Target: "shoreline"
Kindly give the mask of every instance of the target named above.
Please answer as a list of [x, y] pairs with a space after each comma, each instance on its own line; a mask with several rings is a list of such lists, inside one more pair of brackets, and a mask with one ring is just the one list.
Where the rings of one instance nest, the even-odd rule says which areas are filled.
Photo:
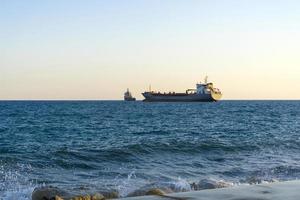
[[300, 180], [292, 180], [294, 181], [289, 181], [269, 183], [264, 183], [253, 185], [242, 185], [225, 188], [209, 189], [197, 191], [181, 192], [177, 193], [163, 194], [144, 196], [117, 198], [124, 200], [158, 200], [165, 199], [186, 200], [190, 199], [199, 200], [268, 200], [273, 199], [296, 200], [300, 200]]

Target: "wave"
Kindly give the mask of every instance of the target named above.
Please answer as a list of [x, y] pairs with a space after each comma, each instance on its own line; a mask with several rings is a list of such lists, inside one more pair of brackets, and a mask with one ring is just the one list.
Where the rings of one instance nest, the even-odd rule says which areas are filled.
[[[133, 181], [134, 173], [132, 173], [128, 176], [128, 180], [122, 182], [117, 188], [109, 190], [102, 190], [90, 192], [83, 192], [81, 187], [81, 192], [75, 191], [71, 192], [67, 192], [60, 188], [49, 186], [41, 186], [34, 189], [30, 188], [21, 192], [10, 192], [5, 200], [12, 200], [15, 195], [20, 195], [25, 194], [24, 200], [29, 200], [30, 192], [34, 195], [34, 193], [44, 194], [46, 195], [50, 193], [60, 196], [69, 198], [72, 197], [84, 195], [92, 195], [96, 193], [100, 193], [106, 198], [115, 198], [132, 197], [143, 196], [151, 194], [156, 191], [160, 191], [167, 194], [171, 193], [195, 191], [220, 188], [233, 187], [243, 184], [254, 184], [252, 183], [238, 183], [226, 182], [223, 180], [207, 179], [203, 179], [198, 182], [189, 183], [188, 181], [179, 178], [175, 180], [167, 182], [155, 182], [146, 184], [142, 187], [138, 187], [128, 184]], [[273, 182], [275, 181], [261, 181], [261, 183], [266, 183]], [[27, 193], [21, 193], [25, 191]]]
[[31, 200], [31, 195], [35, 188], [39, 186], [39, 185], [29, 180], [27, 172], [32, 169], [30, 165], [17, 164], [13, 169], [11, 166], [2, 163], [0, 166], [0, 195], [2, 200]]
[[[185, 179], [179, 178], [167, 181], [156, 181], [147, 183], [147, 181], [139, 179], [134, 171], [128, 174], [127, 178], [123, 179], [117, 176], [114, 181], [99, 189], [93, 188], [74, 188], [70, 189], [62, 187], [63, 188], [52, 187], [51, 185], [39, 184], [33, 184], [33, 182], [28, 181], [24, 182], [24, 177], [21, 176], [20, 172], [13, 171], [1, 170], [1, 174], [6, 174], [4, 180], [2, 176], [2, 182], [0, 193], [3, 200], [31, 200], [33, 192], [41, 190], [43, 192], [46, 187], [46, 191], [52, 190], [55, 191], [62, 191], [56, 195], [67, 194], [70, 196], [92, 194], [91, 191], [103, 194], [106, 198], [115, 197], [130, 197], [147, 195], [152, 189], [158, 189], [166, 193], [184, 192], [229, 187], [234, 187], [240, 185], [245, 185], [275, 182], [279, 180], [270, 178], [256, 176], [248, 177], [239, 181], [234, 182], [232, 181], [226, 181], [222, 179], [213, 179], [215, 178], [202, 179], [198, 181], [189, 181]], [[280, 171], [283, 168], [281, 167], [276, 168]]]

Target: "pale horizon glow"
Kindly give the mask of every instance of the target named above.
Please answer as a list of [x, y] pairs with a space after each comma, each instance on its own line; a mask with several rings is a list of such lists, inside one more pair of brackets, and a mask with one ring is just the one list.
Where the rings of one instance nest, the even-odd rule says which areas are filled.
[[1, 0], [0, 8], [0, 100], [114, 100], [123, 99], [123, 94], [128, 87], [137, 99], [142, 99], [141, 92], [148, 90], [150, 83], [153, 90], [181, 92], [188, 88], [193, 88], [197, 82], [202, 81], [206, 75], [223, 93], [223, 99], [300, 99], [300, 1], [264, 0], [205, 0], [100, 0], [79, 1], [63, 0], [26, 1], [18, 0]]

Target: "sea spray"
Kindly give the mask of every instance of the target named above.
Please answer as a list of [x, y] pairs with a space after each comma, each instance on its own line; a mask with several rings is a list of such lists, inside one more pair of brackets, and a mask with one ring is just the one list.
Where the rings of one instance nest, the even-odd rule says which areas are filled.
[[136, 183], [133, 183], [137, 180], [136, 179], [135, 171], [133, 171], [128, 174], [127, 179], [115, 179], [117, 184], [116, 187], [120, 197], [125, 197], [130, 193], [136, 189], [135, 187]]
[[0, 199], [7, 200], [31, 200], [31, 195], [34, 189], [38, 185], [33, 181], [28, 179], [27, 173], [32, 169], [30, 165], [18, 164], [14, 166], [9, 165], [5, 164], [2, 163], [0, 167], [0, 194], [1, 198]]

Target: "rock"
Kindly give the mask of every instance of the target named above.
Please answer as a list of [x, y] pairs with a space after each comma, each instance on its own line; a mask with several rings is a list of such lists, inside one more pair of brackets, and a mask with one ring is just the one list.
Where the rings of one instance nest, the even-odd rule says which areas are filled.
[[117, 191], [110, 191], [112, 192], [107, 192], [103, 194], [106, 199], [114, 199], [119, 198], [119, 195]]
[[165, 194], [171, 193], [175, 192], [172, 188], [176, 189], [176, 193], [178, 189], [177, 190], [173, 183], [152, 183], [150, 184], [148, 184], [128, 194], [127, 197], [131, 197], [142, 196], [147, 195], [147, 193], [155, 188], [161, 191]]
[[126, 197], [130, 197], [143, 196], [145, 195], [146, 191], [141, 189], [138, 189], [128, 194]]
[[280, 181], [278, 180], [273, 178], [273, 179], [270, 180], [271, 183], [278, 182]]
[[91, 200], [91, 196], [90, 195], [86, 195], [84, 196], [77, 196], [70, 199], [72, 200]]
[[67, 195], [67, 193], [63, 191], [58, 188], [49, 186], [45, 187], [35, 188], [33, 192], [32, 193], [32, 200], [63, 200], [63, 198], [62, 197]]
[[102, 194], [98, 193], [94, 194], [91, 198], [91, 200], [104, 200], [105, 198]]
[[[245, 183], [252, 184], [258, 184], [262, 183], [262, 179], [258, 178], [259, 177], [251, 176], [253, 177], [249, 177], [244, 180]], [[243, 182], [242, 180], [241, 182]]]
[[217, 184], [217, 188], [224, 188], [228, 187], [233, 186], [233, 183], [230, 183], [222, 181], [218, 181]]
[[154, 195], [161, 196], [165, 195], [165, 191], [164, 193], [162, 190], [155, 188], [154, 189], [150, 189], [150, 190], [146, 192], [146, 195]]
[[191, 188], [194, 190], [200, 190], [209, 189], [222, 188], [231, 186], [232, 185], [223, 181], [218, 181], [206, 179], [204, 179], [202, 180], [197, 183], [193, 183], [191, 184]]

